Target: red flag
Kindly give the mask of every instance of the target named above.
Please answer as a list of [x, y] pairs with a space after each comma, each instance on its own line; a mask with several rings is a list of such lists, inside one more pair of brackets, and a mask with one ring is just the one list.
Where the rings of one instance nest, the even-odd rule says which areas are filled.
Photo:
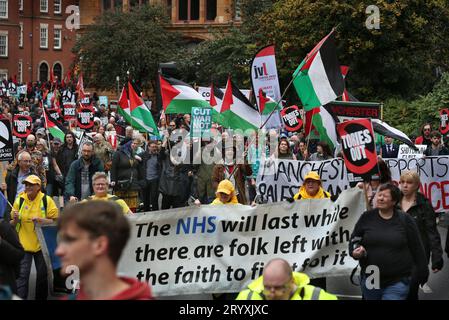
[[53, 84], [55, 82], [54, 79], [53, 67], [51, 67], [50, 72], [50, 83]]
[[77, 84], [76, 89], [78, 93], [78, 100], [80, 100], [84, 99], [85, 95], [83, 80], [83, 77], [81, 73], [79, 75]]
[[214, 90], [214, 86], [212, 82], [211, 86], [210, 95], [210, 100], [209, 102], [212, 107], [216, 106], [217, 104], [215, 97]]
[[229, 75], [228, 79], [225, 92], [223, 99], [222, 106], [220, 112], [221, 113], [225, 111], [230, 110], [231, 106], [234, 102], [233, 101], [232, 86], [231, 82], [231, 78]]
[[305, 122], [305, 137], [308, 137], [313, 128], [312, 119], [313, 115], [318, 113], [320, 112], [320, 108], [318, 106], [317, 108], [313, 108], [312, 110], [307, 111], [305, 117], [306, 117]]
[[270, 99], [266, 98], [265, 94], [262, 89], [263, 88], [259, 88], [258, 96], [259, 96], [259, 109], [260, 114], [262, 114], [264, 110], [266, 102], [270, 101], [268, 100]]

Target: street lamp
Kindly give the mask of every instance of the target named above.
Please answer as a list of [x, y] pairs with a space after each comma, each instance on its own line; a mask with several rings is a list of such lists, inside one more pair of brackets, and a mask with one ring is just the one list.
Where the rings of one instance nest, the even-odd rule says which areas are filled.
[[120, 77], [118, 76], [116, 76], [117, 86], [117, 96], [119, 93], [120, 88], [119, 90], [119, 85]]

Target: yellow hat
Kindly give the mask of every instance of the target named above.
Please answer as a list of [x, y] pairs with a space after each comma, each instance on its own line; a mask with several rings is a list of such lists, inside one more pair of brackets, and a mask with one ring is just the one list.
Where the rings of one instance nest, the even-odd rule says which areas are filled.
[[217, 193], [224, 193], [230, 195], [233, 191], [234, 193], [235, 189], [233, 183], [229, 180], [225, 179], [220, 182], [217, 188]]
[[306, 176], [305, 175], [304, 182], [308, 179], [316, 180], [317, 181], [321, 182], [321, 181], [320, 177], [316, 171], [310, 171]]
[[21, 183], [25, 184], [26, 183], [35, 184], [42, 185], [41, 180], [38, 176], [34, 175], [30, 175]]

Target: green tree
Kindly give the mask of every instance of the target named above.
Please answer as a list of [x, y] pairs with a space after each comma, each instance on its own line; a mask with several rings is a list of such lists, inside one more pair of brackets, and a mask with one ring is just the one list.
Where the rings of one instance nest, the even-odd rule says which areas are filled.
[[437, 0], [399, 0], [395, 1], [383, 0], [374, 1], [380, 12], [380, 29], [368, 29], [365, 24], [369, 15], [365, 13], [369, 2], [358, 0], [341, 1], [333, 0], [282, 0], [275, 3], [271, 11], [267, 12], [259, 22], [260, 30], [265, 35], [266, 43], [276, 43], [280, 77], [285, 79], [291, 76], [292, 72], [316, 43], [335, 27], [337, 47], [340, 63], [351, 67], [347, 82], [348, 87], [354, 95], [364, 101], [382, 99], [395, 96], [409, 99], [429, 91], [438, 79], [435, 75], [435, 67], [441, 67], [446, 70], [449, 65], [449, 45], [447, 39], [449, 35], [449, 14], [447, 1]]
[[163, 8], [158, 6], [146, 6], [134, 9], [126, 13], [118, 11], [109, 11], [98, 17], [94, 24], [88, 26], [86, 31], [77, 42], [73, 50], [80, 65], [87, 86], [91, 86], [100, 89], [111, 89], [116, 87], [116, 75], [123, 79], [127, 79], [127, 71], [131, 72], [130, 77], [136, 80], [137, 84], [143, 87], [149, 87], [150, 83], [154, 85], [159, 63], [170, 61], [175, 56], [181, 45], [181, 39], [178, 33], [168, 32], [164, 29], [170, 22]]

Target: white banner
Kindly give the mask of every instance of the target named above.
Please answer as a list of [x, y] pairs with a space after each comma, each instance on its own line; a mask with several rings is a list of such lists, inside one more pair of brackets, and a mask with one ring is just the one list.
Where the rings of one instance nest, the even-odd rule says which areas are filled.
[[[333, 194], [338, 194], [343, 190], [350, 188], [347, 176], [347, 170], [342, 159], [336, 158], [323, 161], [301, 161], [287, 160], [261, 161], [257, 179], [257, 193], [264, 200], [270, 202], [282, 201], [295, 195], [303, 183], [304, 176], [310, 171], [317, 171], [322, 179], [324, 189]], [[406, 170], [413, 170], [418, 172], [421, 181], [420, 190], [431, 201], [435, 211], [440, 212], [449, 211], [449, 156], [442, 156], [438, 157], [413, 158], [409, 159], [384, 159], [391, 171], [393, 183], [398, 185], [401, 173]]]
[[350, 188], [349, 182], [347, 178], [347, 171], [343, 159], [337, 158], [321, 161], [316, 161], [272, 160], [261, 161], [256, 182], [257, 184], [257, 194], [261, 196], [264, 201], [273, 202], [283, 201], [294, 196], [302, 185], [305, 176], [311, 171], [317, 171], [321, 178], [324, 189], [332, 194], [338, 194], [343, 190]]
[[270, 97], [277, 102], [281, 99], [281, 95], [277, 71], [275, 55], [275, 49], [274, 45], [266, 47], [262, 49], [255, 55], [251, 65], [251, 78], [253, 89], [254, 94], [257, 96], [260, 88]]
[[[205, 100], [209, 102], [210, 100], [210, 87], [205, 87], [199, 86], [198, 89], [198, 91]], [[250, 99], [250, 93], [251, 91], [247, 89], [240, 89], [240, 90], [244, 95], [247, 99]], [[224, 93], [226, 88], [221, 88], [220, 90]]]
[[401, 144], [399, 147], [398, 158], [401, 159], [406, 159], [419, 158], [423, 157], [424, 151], [426, 150], [427, 146], [428, 145], [414, 145], [419, 149], [417, 150], [413, 150], [412, 148], [405, 144]]
[[357, 263], [348, 255], [348, 242], [354, 226], [365, 207], [364, 197], [361, 189], [350, 189], [341, 194], [336, 203], [328, 199], [277, 203], [253, 207], [237, 205], [189, 207], [158, 212], [149, 212], [145, 215], [130, 219], [132, 226], [131, 238], [119, 263], [119, 273], [125, 275], [148, 281], [156, 296], [192, 294], [220, 292], [238, 292], [262, 274], [264, 264], [272, 258], [281, 257], [289, 261], [295, 271], [304, 272], [313, 277], [347, 275]]

